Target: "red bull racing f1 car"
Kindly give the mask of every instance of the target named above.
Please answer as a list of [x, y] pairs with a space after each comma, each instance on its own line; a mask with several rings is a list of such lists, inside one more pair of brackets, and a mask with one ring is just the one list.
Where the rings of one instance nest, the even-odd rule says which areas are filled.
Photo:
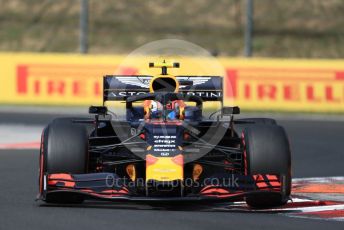
[[[179, 63], [164, 62], [158, 63], [150, 63], [150, 67], [161, 68], [162, 73], [156, 76], [133, 75], [129, 76], [108, 75], [103, 78], [103, 106], [90, 106], [89, 117], [56, 118], [43, 130], [40, 153], [39, 193], [38, 198], [49, 203], [80, 203], [87, 199], [97, 199], [113, 201], [171, 201], [175, 202], [198, 201], [222, 202], [244, 200], [251, 207], [263, 207], [283, 205], [288, 201], [291, 190], [291, 160], [289, 144], [285, 130], [272, 119], [264, 118], [256, 118], [234, 119], [234, 115], [240, 113], [239, 107], [223, 107], [223, 87], [222, 76], [172, 76], [167, 73], [168, 68], [179, 68]], [[121, 117], [113, 113], [106, 104], [110, 102], [124, 105], [124, 116]], [[219, 109], [206, 117], [205, 103], [220, 104]]]

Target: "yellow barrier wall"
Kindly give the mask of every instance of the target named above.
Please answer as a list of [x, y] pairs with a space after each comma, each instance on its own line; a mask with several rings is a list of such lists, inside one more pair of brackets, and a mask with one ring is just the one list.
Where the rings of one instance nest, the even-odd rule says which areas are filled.
[[[320, 112], [344, 112], [344, 60], [333, 60], [253, 59], [219, 58], [219, 61], [225, 69], [224, 80], [226, 87], [225, 97], [227, 104], [239, 105], [242, 109], [259, 110]], [[137, 64], [122, 66], [119, 71], [117, 67], [124, 61], [125, 56], [85, 55], [45, 54], [15, 53], [1, 53], [0, 58], [0, 104], [35, 104], [58, 105], [81, 105], [100, 104], [102, 99], [102, 76], [106, 74], [113, 74], [117, 68], [117, 73], [126, 74], [143, 74]], [[182, 65], [189, 62], [181, 59], [182, 68], [180, 74], [185, 74], [189, 71], [194, 72], [194, 65]]]

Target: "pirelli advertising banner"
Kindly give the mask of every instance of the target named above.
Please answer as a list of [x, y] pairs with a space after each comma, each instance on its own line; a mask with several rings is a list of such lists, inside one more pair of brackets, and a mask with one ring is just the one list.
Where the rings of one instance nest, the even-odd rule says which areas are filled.
[[[180, 69], [171, 70], [172, 75], [223, 75], [225, 90], [223, 96], [226, 104], [238, 105], [243, 109], [261, 111], [334, 112], [344, 112], [344, 60], [314, 60], [292, 59], [250, 59], [222, 58], [216, 59], [216, 65], [213, 59], [210, 65], [206, 58], [185, 57], [174, 60], [180, 62]], [[0, 53], [0, 104], [79, 105], [101, 104], [103, 96], [103, 76], [114, 74], [126, 75], [139, 74], [158, 74], [159, 70], [148, 70], [148, 61], [154, 61], [158, 57], [137, 57], [129, 59], [124, 56], [84, 55], [13, 53]]]

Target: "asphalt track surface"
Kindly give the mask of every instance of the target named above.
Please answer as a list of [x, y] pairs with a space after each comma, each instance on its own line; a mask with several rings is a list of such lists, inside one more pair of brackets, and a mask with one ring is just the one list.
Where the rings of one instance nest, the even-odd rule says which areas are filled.
[[[136, 204], [113, 204], [94, 202], [88, 202], [82, 205], [74, 206], [56, 206], [46, 205], [42, 202], [36, 202], [38, 166], [38, 150], [0, 150], [0, 230], [17, 229], [126, 229], [207, 229], [344, 229], [344, 222], [289, 217], [279, 214], [255, 213], [246, 213], [231, 211], [215, 211], [211, 208], [196, 205], [188, 206], [174, 206], [170, 205], [161, 207]], [[343, 166], [344, 158], [344, 121], [279, 120], [278, 122], [285, 127], [289, 135], [292, 151], [293, 177], [344, 176]], [[23, 116], [19, 114], [1, 113], [0, 118], [0, 123], [29, 124], [43, 125], [52, 119], [52, 115], [39, 115], [35, 114]]]

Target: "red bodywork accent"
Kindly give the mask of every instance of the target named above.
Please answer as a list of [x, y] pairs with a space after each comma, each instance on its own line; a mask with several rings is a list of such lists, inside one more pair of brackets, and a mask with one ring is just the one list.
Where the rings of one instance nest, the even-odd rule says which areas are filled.
[[276, 175], [266, 174], [256, 174], [258, 175], [253, 175], [253, 179], [255, 180], [256, 185], [259, 190], [280, 190], [281, 188], [281, 183]]
[[70, 174], [60, 173], [58, 174], [52, 174], [48, 176], [48, 185], [53, 186], [62, 186], [62, 185], [59, 184], [63, 184], [63, 186], [64, 187], [70, 188], [74, 188], [75, 186], [75, 182], [73, 180], [72, 176]]
[[143, 140], [147, 139], [146, 138], [144, 133], [140, 134], [139, 137]]
[[75, 184], [75, 183], [72, 176], [70, 174], [62, 173], [58, 173], [56, 174], [50, 174], [48, 177], [48, 185], [53, 186], [61, 186], [69, 188], [74, 188]]
[[70, 174], [62, 173], [58, 173], [56, 174], [50, 174], [48, 178], [49, 178], [49, 180], [73, 180], [72, 176]]
[[86, 193], [93, 196], [104, 198], [108, 198], [121, 196], [129, 194], [129, 190], [125, 187], [120, 188], [119, 190], [111, 189], [105, 189], [100, 191], [96, 191], [91, 189], [80, 189], [76, 188], [77, 180], [76, 182], [71, 174], [61, 173], [55, 173], [57, 174], [52, 174], [48, 175], [48, 186], [52, 186], [54, 188], [52, 191], [56, 191], [55, 189], [58, 188], [58, 190], [63, 191], [70, 191], [81, 192]]
[[[252, 175], [253, 179], [256, 186], [257, 191], [268, 191], [277, 192], [281, 190], [281, 184], [279, 180], [279, 177], [275, 175], [265, 174], [259, 174], [257, 175]], [[239, 190], [231, 191], [227, 189], [212, 185], [208, 185], [203, 188], [200, 192], [202, 195], [210, 195], [214, 196], [223, 195], [236, 195], [245, 192]]]
[[172, 160], [175, 164], [183, 166], [184, 162], [184, 158], [182, 154], [180, 154], [172, 158]]
[[227, 189], [215, 187], [216, 186], [206, 186], [201, 190], [200, 194], [203, 196], [219, 198], [225, 198], [237, 196], [245, 193], [242, 191], [228, 191]]
[[149, 154], [147, 155], [146, 156], [146, 167], [147, 167], [154, 164], [158, 161], [158, 158], [155, 157]]

